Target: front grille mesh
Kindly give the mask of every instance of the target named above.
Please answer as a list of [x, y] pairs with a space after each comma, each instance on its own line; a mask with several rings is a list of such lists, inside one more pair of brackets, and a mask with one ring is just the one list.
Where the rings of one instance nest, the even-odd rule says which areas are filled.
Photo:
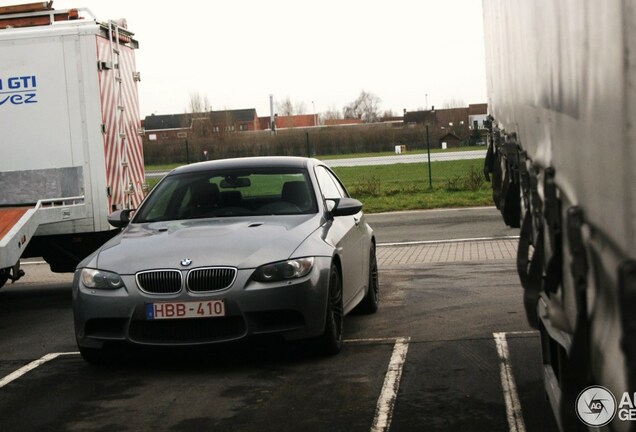
[[189, 272], [187, 278], [187, 285], [189, 290], [193, 292], [205, 292], [222, 290], [231, 286], [236, 277], [237, 271], [235, 268], [223, 267], [206, 268], [194, 269]]
[[157, 294], [170, 294], [179, 292], [181, 290], [182, 282], [182, 276], [180, 271], [176, 270], [157, 270], [138, 273], [136, 276], [137, 283], [141, 290], [148, 293]]
[[132, 340], [138, 342], [165, 344], [170, 343], [182, 344], [193, 343], [201, 343], [234, 340], [244, 336], [247, 330], [246, 324], [243, 318], [239, 316], [230, 316], [228, 317], [185, 319], [141, 321], [133, 320], [130, 326], [129, 335]]

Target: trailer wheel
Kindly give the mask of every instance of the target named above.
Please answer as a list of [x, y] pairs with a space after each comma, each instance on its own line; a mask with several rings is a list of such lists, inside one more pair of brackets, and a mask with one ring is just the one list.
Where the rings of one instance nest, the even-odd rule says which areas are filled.
[[3, 268], [5, 269], [0, 269], [0, 288], [2, 288], [5, 284], [8, 281], [10, 272], [10, 268]]

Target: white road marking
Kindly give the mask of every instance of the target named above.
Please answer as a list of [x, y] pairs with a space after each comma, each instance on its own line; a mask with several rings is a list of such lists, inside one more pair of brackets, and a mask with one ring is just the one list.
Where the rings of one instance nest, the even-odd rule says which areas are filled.
[[475, 242], [484, 241], [510, 240], [519, 239], [519, 236], [500, 236], [496, 237], [480, 237], [474, 238], [452, 239], [433, 240], [413, 241], [402, 242], [380, 243], [377, 244], [378, 247], [404, 246], [411, 245], [428, 245], [432, 244], [453, 243]]
[[60, 353], [53, 353], [47, 354], [39, 359], [32, 362], [15, 371], [1, 379], [0, 380], [0, 388], [4, 387], [13, 381], [23, 376], [29, 372], [44, 364], [61, 356], [68, 355], [78, 355], [80, 352], [64, 352]]
[[505, 332], [506, 337], [509, 336], [539, 336], [539, 331], [537, 330], [533, 330], [529, 331], [517, 331]]
[[376, 406], [375, 416], [372, 425], [371, 432], [385, 432], [389, 430], [390, 425], [392, 418], [393, 410], [399, 389], [403, 366], [405, 362], [409, 344], [410, 337], [396, 339], [392, 355], [389, 364], [381, 393]]
[[471, 207], [449, 208], [422, 209], [418, 210], [407, 210], [391, 211], [369, 214], [367, 216], [373, 215], [374, 216], [390, 215], [397, 214], [409, 214], [426, 213], [463, 212], [476, 211], [491, 210], [498, 211], [495, 206], [483, 206], [479, 207]]
[[510, 432], [526, 432], [521, 406], [519, 399], [513, 374], [511, 369], [508, 346], [506, 338], [506, 333], [493, 333], [493, 334], [500, 360], [500, 376], [506, 407], [507, 416]]
[[398, 341], [405, 338], [398, 338], [392, 337], [394, 338], [367, 338], [353, 339], [349, 339], [342, 341], [346, 344], [350, 344], [365, 345], [369, 344], [388, 343], [394, 344]]

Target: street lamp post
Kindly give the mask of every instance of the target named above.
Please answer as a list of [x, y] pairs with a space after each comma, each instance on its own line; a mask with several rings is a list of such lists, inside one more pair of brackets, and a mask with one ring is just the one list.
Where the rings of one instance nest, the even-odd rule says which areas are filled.
[[317, 126], [317, 115], [314, 101], [312, 101], [313, 110], [314, 116], [314, 126]]

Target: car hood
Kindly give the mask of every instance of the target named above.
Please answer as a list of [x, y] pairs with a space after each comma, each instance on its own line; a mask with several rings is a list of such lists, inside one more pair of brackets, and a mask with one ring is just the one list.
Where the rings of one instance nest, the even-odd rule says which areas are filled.
[[169, 268], [182, 268], [181, 261], [187, 259], [192, 261], [191, 268], [205, 266], [230, 266], [240, 268], [254, 268], [263, 264], [288, 259], [307, 237], [321, 226], [321, 218], [316, 215], [301, 215], [252, 218], [226, 218], [172, 221], [137, 224], [131, 225], [101, 248], [97, 255], [97, 268], [114, 271], [120, 274], [132, 274], [146, 269]]

